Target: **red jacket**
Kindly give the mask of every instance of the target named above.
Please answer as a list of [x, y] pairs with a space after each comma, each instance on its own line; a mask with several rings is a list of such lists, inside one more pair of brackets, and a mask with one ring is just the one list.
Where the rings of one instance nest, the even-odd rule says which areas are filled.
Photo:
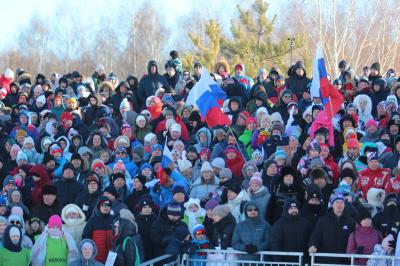
[[29, 174], [32, 175], [41, 177], [41, 179], [36, 182], [35, 183], [32, 193], [32, 200], [33, 206], [35, 206], [41, 203], [42, 199], [42, 187], [45, 185], [49, 185], [51, 184], [51, 180], [48, 174], [44, 165], [38, 164], [40, 165], [35, 165], [29, 170]]
[[332, 155], [330, 153], [329, 156], [325, 159], [324, 160], [325, 163], [332, 172], [333, 175], [332, 180], [334, 185], [337, 185], [339, 174], [339, 169], [338, 165], [334, 160]]
[[386, 194], [393, 193], [394, 193], [398, 194], [400, 191], [400, 176], [396, 176], [395, 178], [390, 178], [388, 182], [386, 183], [385, 190]]
[[366, 198], [368, 190], [371, 188], [385, 189], [386, 184], [388, 183], [390, 179], [391, 173], [390, 169], [384, 168], [380, 168], [380, 167], [375, 170], [374, 171], [368, 168], [361, 171], [358, 174], [357, 189], [361, 191], [364, 198]]
[[[179, 119], [181, 118], [175, 117], [175, 122], [181, 126], [181, 135], [183, 140], [186, 141], [189, 139], [189, 135], [185, 124]], [[159, 135], [164, 131], [166, 130], [166, 120], [162, 120], [157, 126], [155, 130], [155, 132], [158, 136]]]

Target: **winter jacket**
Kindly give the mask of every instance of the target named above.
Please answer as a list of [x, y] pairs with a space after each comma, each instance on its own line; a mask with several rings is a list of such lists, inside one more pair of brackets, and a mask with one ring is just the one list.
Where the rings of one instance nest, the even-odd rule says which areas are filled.
[[[369, 227], [363, 227], [357, 223], [356, 230], [350, 234], [348, 239], [346, 253], [351, 254], [363, 254], [368, 255], [372, 254], [375, 244], [380, 244], [382, 241], [382, 236], [373, 226]], [[368, 259], [356, 259], [354, 264], [361, 265], [365, 265]]]
[[31, 214], [32, 216], [40, 218], [41, 221], [47, 222], [51, 216], [57, 214], [57, 215], [61, 215], [61, 211], [62, 209], [57, 199], [56, 199], [52, 206], [50, 206], [46, 205], [43, 201], [38, 205], [32, 209]]
[[155, 250], [154, 250], [152, 241], [151, 240], [151, 229], [156, 219], [157, 218], [155, 214], [153, 214], [146, 216], [140, 214], [136, 216], [136, 222], [138, 226], [138, 232], [142, 238], [144, 250], [145, 258], [144, 262], [152, 259], [155, 258], [156, 254]]
[[243, 85], [247, 90], [250, 90], [254, 84], [254, 83], [253, 79], [248, 76], [245, 75], [245, 66], [242, 64], [237, 64], [235, 67], [236, 70], [236, 67], [240, 66], [242, 70], [242, 75], [237, 75], [235, 72], [235, 78], [238, 80], [239, 84]]
[[[303, 62], [299, 61], [293, 66], [292, 71], [292, 72], [287, 80], [286, 78], [285, 84], [286, 84], [288, 89], [289, 89], [294, 93], [295, 93], [298, 99], [302, 99], [303, 93], [306, 90], [307, 86], [311, 81], [306, 75], [306, 71], [305, 66]], [[304, 72], [303, 76], [299, 76], [296, 72], [296, 68], [297, 70], [299, 68], [303, 68]]]
[[154, 66], [158, 67], [157, 66], [157, 62], [153, 60], [151, 60], [148, 64], [147, 71], [148, 69], [148, 74], [141, 79], [139, 83], [137, 94], [140, 101], [142, 105], [146, 103], [146, 99], [151, 96], [154, 95], [155, 91], [160, 88], [166, 88], [168, 87], [168, 83], [166, 79], [162, 76], [158, 74], [158, 68], [157, 68], [157, 72], [155, 74], [151, 74], [151, 67]]
[[373, 223], [375, 228], [380, 231], [383, 237], [384, 236], [391, 234], [395, 235], [398, 232], [400, 223], [400, 212], [397, 206], [393, 205], [386, 206], [385, 202], [386, 204], [387, 196], [384, 202], [384, 209], [382, 212], [378, 212], [373, 218]]
[[314, 205], [307, 203], [306, 202], [303, 206], [303, 208], [301, 211], [301, 215], [306, 219], [307, 219], [312, 226], [312, 228], [314, 228], [319, 218], [325, 215], [326, 211], [326, 208], [322, 203], [318, 205]]
[[[107, 255], [112, 246], [112, 231], [114, 216], [108, 214], [104, 214], [100, 213], [99, 207], [96, 207], [93, 214], [89, 219], [83, 231], [82, 239], [88, 238], [93, 240], [97, 247], [98, 253], [95, 259], [103, 263], [106, 261]], [[104, 199], [102, 196], [99, 200]]]
[[266, 215], [266, 211], [271, 195], [266, 187], [262, 186], [259, 191], [253, 193], [253, 192], [248, 193], [249, 197], [252, 202], [256, 203], [259, 209], [259, 216], [265, 219]]
[[117, 253], [116, 259], [114, 263], [115, 266], [136, 265], [141, 262], [140, 255], [141, 251], [139, 251], [140, 245], [137, 244], [136, 233], [136, 226], [131, 222], [127, 220], [123, 219], [119, 219], [119, 228], [117, 237], [113, 245], [113, 251]]
[[38, 176], [42, 177], [36, 182], [35, 183], [32, 193], [32, 205], [35, 206], [41, 203], [42, 199], [42, 187], [45, 185], [50, 185], [51, 181], [44, 166], [45, 165], [37, 164], [39, 165], [34, 165], [28, 172], [32, 175]]
[[[306, 252], [307, 248], [308, 241], [312, 231], [312, 227], [310, 223], [307, 219], [303, 217], [299, 214], [294, 216], [287, 214], [291, 203], [296, 202], [295, 200], [291, 199], [286, 201], [282, 215], [280, 219], [272, 226], [271, 239], [271, 251], [294, 252]], [[279, 258], [284, 261], [289, 261], [294, 258], [289, 256], [284, 258], [280, 257]]]
[[[354, 220], [343, 215], [339, 217], [334, 214], [332, 209], [327, 214], [319, 219], [311, 235], [309, 242], [309, 247], [314, 246], [317, 248], [317, 252], [324, 253], [345, 253], [347, 247], [347, 243], [349, 235], [354, 231], [355, 225]], [[340, 263], [346, 261], [342, 259], [326, 258], [328, 259], [321, 259], [321, 262], [324, 261], [331, 263]]]
[[378, 167], [375, 171], [372, 170], [368, 168], [358, 172], [357, 189], [361, 190], [364, 198], [366, 198], [367, 193], [370, 188], [373, 188], [384, 189], [391, 176], [391, 172], [390, 169], [382, 168]]
[[213, 228], [214, 226], [213, 238], [211, 239], [210, 240], [214, 247], [221, 247], [221, 249], [227, 249], [228, 247], [232, 247], [232, 237], [236, 226], [236, 222], [235, 219], [232, 214], [229, 213], [229, 214], [216, 223], [215, 222]]
[[[246, 220], [237, 224], [234, 231], [232, 239], [232, 247], [236, 250], [246, 252], [246, 245], [251, 244], [255, 245], [257, 247], [257, 251], [265, 251], [269, 247], [271, 239], [271, 226], [259, 215], [255, 218], [250, 218], [246, 216]], [[240, 255], [244, 259], [256, 259], [258, 256], [250, 255]], [[254, 205], [254, 202], [249, 202], [245, 204], [244, 209], [246, 209], [250, 204]]]
[[96, 208], [96, 204], [100, 195], [100, 191], [99, 190], [93, 193], [89, 193], [89, 192], [86, 188], [84, 191], [79, 194], [76, 198], [74, 203], [81, 208], [81, 209], [87, 218], [87, 219], [91, 217], [95, 208]]
[[154, 251], [157, 256], [165, 254], [165, 250], [174, 234], [175, 228], [181, 226], [188, 227], [180, 220], [176, 222], [169, 220], [167, 213], [167, 206], [161, 210], [159, 215], [155, 222], [154, 222], [150, 232], [150, 236], [153, 246]]
[[119, 159], [115, 158], [114, 162], [111, 163], [107, 166], [110, 167], [112, 170], [114, 166], [118, 161], [118, 160], [122, 160], [123, 163], [126, 169], [126, 171], [128, 171], [130, 175], [130, 177], [134, 177], [138, 172], [138, 168], [136, 164], [134, 162], [130, 161], [129, 157], [125, 157], [127, 158]]
[[83, 184], [79, 182], [74, 178], [67, 179], [63, 178], [63, 179], [59, 180], [54, 183], [54, 185], [57, 189], [57, 198], [60, 204], [61, 209], [62, 208], [66, 205], [72, 203], [74, 203], [77, 197], [84, 189], [84, 188]]
[[105, 265], [101, 263], [94, 259], [97, 255], [97, 248], [95, 244], [92, 240], [88, 239], [84, 239], [80, 242], [79, 247], [79, 251], [81, 251], [84, 244], [88, 242], [90, 242], [94, 248], [92, 257], [88, 260], [86, 260], [83, 256], [81, 252], [80, 253], [80, 259], [79, 261], [75, 261], [68, 266], [103, 266]]
[[135, 208], [138, 203], [140, 202], [141, 198], [147, 195], [149, 195], [150, 191], [149, 190], [147, 187], [143, 187], [143, 189], [141, 190], [133, 190], [133, 192], [127, 197], [126, 204], [131, 212], [134, 213], [136, 212]]
[[[80, 243], [82, 236], [83, 231], [86, 224], [86, 217], [83, 213], [81, 209], [76, 208], [76, 205], [72, 204], [68, 204], [63, 208], [61, 216], [64, 223], [64, 229], [68, 232], [69, 232], [72, 237], [75, 241], [75, 243]], [[70, 221], [72, 220], [67, 219], [66, 215], [66, 211], [68, 207], [74, 207], [79, 214], [78, 213], [78, 218], [75, 220]]]
[[202, 200], [200, 201], [204, 201], [210, 198], [210, 194], [214, 194], [217, 188], [218, 188], [219, 180], [217, 177], [213, 176], [209, 182], [205, 182], [203, 178], [203, 177], [197, 179], [194, 183], [191, 188], [190, 195], [191, 198], [196, 198]]

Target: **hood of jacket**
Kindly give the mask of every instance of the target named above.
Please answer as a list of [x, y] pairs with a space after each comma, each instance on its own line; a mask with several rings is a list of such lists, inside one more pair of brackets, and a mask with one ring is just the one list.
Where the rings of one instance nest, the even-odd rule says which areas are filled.
[[158, 69], [157, 62], [154, 60], [150, 60], [148, 63], [147, 69], [148, 73], [148, 75], [152, 75], [151, 72], [151, 68], [152, 66], [156, 66], [156, 74], [155, 72], [156, 76], [158, 73]]
[[205, 133], [207, 137], [207, 147], [211, 144], [212, 140], [211, 132], [208, 128], [204, 127], [203, 127], [201, 128], [200, 128], [196, 134], [196, 137], [197, 143], [201, 144], [200, 143], [199, 134], [201, 133]]
[[85, 260], [83, 257], [82, 252], [81, 253], [82, 248], [85, 243], [90, 243], [93, 247], [93, 252], [92, 257], [88, 260], [89, 262], [94, 261], [96, 256], [97, 256], [97, 249], [96, 245], [93, 240], [89, 239], [82, 239], [79, 245], [80, 257], [82, 262], [86, 261]]
[[[77, 205], [73, 204], [67, 204], [62, 210], [61, 217], [63, 221], [66, 225], [71, 225], [71, 226], [75, 225], [79, 225], [85, 222], [86, 218], [86, 217], [82, 210]], [[78, 218], [74, 220], [71, 220], [67, 218], [67, 211], [70, 211], [72, 208], [77, 214], [78, 212]]]
[[[368, 95], [364, 94], [357, 95], [354, 99], [353, 103], [357, 106], [359, 116], [363, 114], [366, 115], [370, 115], [372, 110], [372, 103], [371, 99]], [[367, 104], [365, 108], [364, 112], [362, 112], [361, 107], [360, 101], [361, 102], [366, 100]]]

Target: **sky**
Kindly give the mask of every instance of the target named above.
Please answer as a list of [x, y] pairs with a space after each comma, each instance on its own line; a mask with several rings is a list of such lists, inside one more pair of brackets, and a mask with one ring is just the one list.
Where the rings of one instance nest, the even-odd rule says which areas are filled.
[[[0, 2], [7, 1], [7, 4], [2, 5], [2, 21], [7, 21], [6, 26], [0, 27], [0, 36], [8, 36], [0, 41], [0, 49], [2, 49], [14, 41], [20, 30], [26, 26], [32, 16], [41, 16], [42, 19], [52, 21], [57, 24], [57, 16], [66, 16], [78, 12], [80, 19], [79, 23], [91, 26], [97, 23], [102, 23], [103, 18], [107, 18], [120, 19], [118, 15], [119, 8], [122, 7], [130, 10], [134, 10], [145, 4], [151, 3], [158, 8], [161, 18], [172, 33], [177, 32], [175, 29], [182, 27], [182, 19], [187, 17], [192, 12], [199, 12], [207, 18], [217, 18], [221, 23], [224, 31], [229, 30], [231, 19], [237, 14], [235, 6], [239, 3], [243, 6], [249, 5], [253, 1], [229, 0], [146, 0], [66, 0], [0, 0]], [[278, 1], [271, 1], [269, 15], [272, 15], [278, 4]], [[63, 5], [61, 14], [56, 13], [58, 5]], [[178, 36], [174, 36], [170, 39], [176, 39]]]

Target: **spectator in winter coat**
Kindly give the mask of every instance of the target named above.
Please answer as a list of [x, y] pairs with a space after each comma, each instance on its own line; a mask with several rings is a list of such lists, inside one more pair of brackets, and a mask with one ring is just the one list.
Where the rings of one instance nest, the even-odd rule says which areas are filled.
[[74, 168], [72, 164], [70, 163], [66, 163], [63, 167], [62, 175], [62, 179], [55, 182], [54, 185], [57, 189], [57, 198], [59, 201], [62, 208], [66, 205], [75, 202], [75, 200], [80, 193], [84, 190], [83, 185], [83, 184], [76, 180], [74, 173]]
[[153, 244], [153, 248], [157, 256], [164, 254], [167, 247], [171, 239], [174, 235], [175, 229], [179, 227], [185, 227], [187, 231], [187, 226], [182, 221], [182, 215], [183, 211], [181, 206], [175, 203], [171, 203], [162, 209], [157, 219], [153, 224], [150, 235]]
[[[358, 209], [358, 216], [357, 223], [355, 231], [350, 234], [348, 240], [346, 253], [351, 254], [361, 254], [370, 255], [373, 251], [375, 245], [381, 243], [382, 239], [380, 232], [373, 227], [371, 214], [370, 214], [369, 210], [362, 207], [363, 208]], [[358, 265], [365, 265], [368, 259], [356, 259], [354, 263]]]
[[259, 211], [258, 210], [259, 216], [263, 219], [267, 218], [266, 217], [266, 211], [271, 195], [267, 188], [262, 184], [262, 180], [259, 174], [255, 173], [250, 180], [249, 184], [248, 193], [250, 200], [256, 204], [258, 205]]
[[247, 252], [251, 256], [245, 255], [241, 255], [242, 258], [248, 260], [257, 259], [258, 256], [254, 256], [253, 254], [259, 251], [263, 251], [267, 249], [270, 245], [271, 239], [271, 228], [269, 224], [259, 215], [259, 209], [256, 203], [250, 201], [245, 204], [244, 209], [246, 220], [237, 224], [234, 231], [232, 239], [232, 247], [236, 250]]
[[32, 178], [35, 184], [32, 193], [32, 206], [36, 206], [41, 203], [42, 199], [42, 190], [43, 186], [48, 185], [50, 185], [51, 181], [49, 176], [46, 171], [44, 165], [38, 164], [34, 165], [29, 171], [29, 175], [33, 177]]
[[190, 196], [191, 198], [195, 198], [200, 199], [200, 201], [205, 203], [206, 202], [210, 199], [211, 199], [217, 188], [218, 188], [219, 180], [216, 176], [213, 175], [213, 170], [209, 162], [207, 161], [202, 164], [201, 171], [201, 177], [194, 182], [191, 189]]
[[97, 248], [95, 243], [90, 239], [83, 239], [80, 243], [78, 248], [79, 251], [80, 259], [75, 262], [69, 266], [102, 266], [104, 265], [96, 260], [95, 259], [95, 258], [97, 254]]
[[307, 79], [305, 64], [301, 61], [297, 61], [295, 65], [291, 68], [291, 73], [289, 74], [289, 78], [285, 81], [287, 88], [291, 90], [296, 95], [297, 99], [302, 99], [303, 93], [306, 90], [307, 86], [311, 81], [308, 77]]
[[373, 152], [368, 154], [368, 168], [363, 170], [358, 173], [357, 189], [361, 190], [363, 197], [365, 198], [369, 189], [372, 188], [384, 189], [389, 180], [391, 176], [391, 172], [390, 169], [382, 168], [380, 166], [378, 158], [377, 153]]
[[139, 83], [137, 94], [141, 105], [143, 106], [146, 102], [146, 99], [151, 96], [154, 95], [156, 90], [160, 88], [167, 88], [168, 84], [166, 80], [163, 76], [158, 73], [158, 69], [157, 62], [153, 60], [150, 60], [147, 68], [148, 74], [143, 77], [142, 78]]
[[107, 255], [112, 245], [112, 227], [114, 216], [110, 214], [111, 208], [111, 201], [107, 197], [101, 196], [98, 200], [96, 207], [93, 214], [89, 219], [83, 231], [82, 235], [82, 239], [88, 238], [93, 240], [97, 247], [98, 253], [95, 259], [103, 263], [106, 261]]
[[213, 230], [211, 242], [214, 247], [219, 247], [222, 249], [227, 249], [228, 247], [232, 247], [232, 238], [236, 225], [235, 219], [231, 213], [229, 208], [225, 205], [217, 205], [212, 211], [213, 226]]
[[206, 213], [205, 209], [201, 208], [199, 199], [190, 198], [187, 202], [184, 203], [184, 208], [185, 208], [183, 221], [188, 227], [189, 231], [192, 231], [196, 224], [203, 224]]
[[313, 229], [319, 218], [325, 214], [326, 210], [325, 203], [324, 205], [321, 190], [316, 184], [311, 184], [306, 188], [305, 195], [305, 201], [303, 205], [303, 209], [301, 211], [301, 215], [309, 221], [312, 226]]
[[138, 232], [142, 238], [143, 242], [144, 252], [145, 256], [144, 261], [152, 260], [156, 255], [151, 238], [151, 229], [153, 224], [157, 217], [155, 207], [151, 197], [144, 196], [141, 200], [136, 206], [136, 222], [138, 226]]
[[75, 243], [80, 243], [84, 227], [85, 227], [86, 223], [86, 216], [78, 206], [74, 204], [68, 204], [63, 208], [61, 216], [64, 223], [64, 229], [71, 234], [71, 235], [75, 241]]
[[[271, 243], [270, 248], [272, 251], [289, 252], [306, 252], [307, 248], [308, 241], [312, 231], [311, 223], [305, 218], [300, 215], [300, 204], [294, 199], [288, 199], [285, 203], [282, 214], [282, 217], [273, 225], [271, 233]], [[285, 257], [283, 261], [289, 261], [294, 257]]]
[[57, 196], [57, 189], [55, 186], [51, 185], [46, 185], [42, 187], [42, 190], [41, 203], [32, 209], [31, 215], [34, 216], [39, 217], [41, 221], [48, 221], [50, 217], [51, 216], [57, 214], [57, 215], [61, 215], [61, 209], [62, 209], [58, 201]]
[[[345, 198], [340, 194], [333, 194], [330, 200], [330, 205], [333, 208], [327, 214], [319, 219], [314, 229], [309, 241], [309, 252], [312, 253], [316, 252], [329, 253], [344, 253], [346, 250], [348, 237], [352, 231], [353, 233], [355, 227], [354, 220], [343, 215], [345, 204]], [[342, 263], [346, 261], [345, 259], [341, 259], [327, 258], [325, 263]]]
[[390, 194], [385, 197], [384, 203], [383, 201], [384, 208], [382, 212], [378, 212], [373, 218], [373, 223], [375, 228], [380, 231], [383, 237], [386, 237], [389, 233], [394, 235], [398, 233], [400, 222], [399, 200], [397, 194]]
[[10, 225], [5, 229], [4, 236], [3, 245], [0, 249], [0, 265], [5, 266], [11, 266], [15, 265], [28, 266], [30, 261], [30, 253], [29, 249], [22, 247], [22, 232], [20, 228], [14, 225]]
[[114, 233], [115, 239], [113, 242], [113, 250], [117, 255], [114, 265], [118, 266], [133, 265], [139, 265], [141, 261], [140, 256], [139, 247], [137, 243], [136, 238], [137, 229], [135, 225], [131, 222], [125, 219], [121, 218], [114, 224]]
[[235, 77], [241, 85], [245, 86], [247, 90], [250, 90], [254, 84], [254, 81], [250, 77], [245, 75], [245, 68], [243, 64], [237, 64], [235, 67]]
[[83, 212], [86, 217], [91, 217], [93, 212], [96, 207], [97, 200], [100, 195], [101, 189], [99, 178], [96, 174], [92, 173], [87, 177], [85, 181], [86, 187], [83, 192], [80, 193], [77, 197], [74, 202]]

